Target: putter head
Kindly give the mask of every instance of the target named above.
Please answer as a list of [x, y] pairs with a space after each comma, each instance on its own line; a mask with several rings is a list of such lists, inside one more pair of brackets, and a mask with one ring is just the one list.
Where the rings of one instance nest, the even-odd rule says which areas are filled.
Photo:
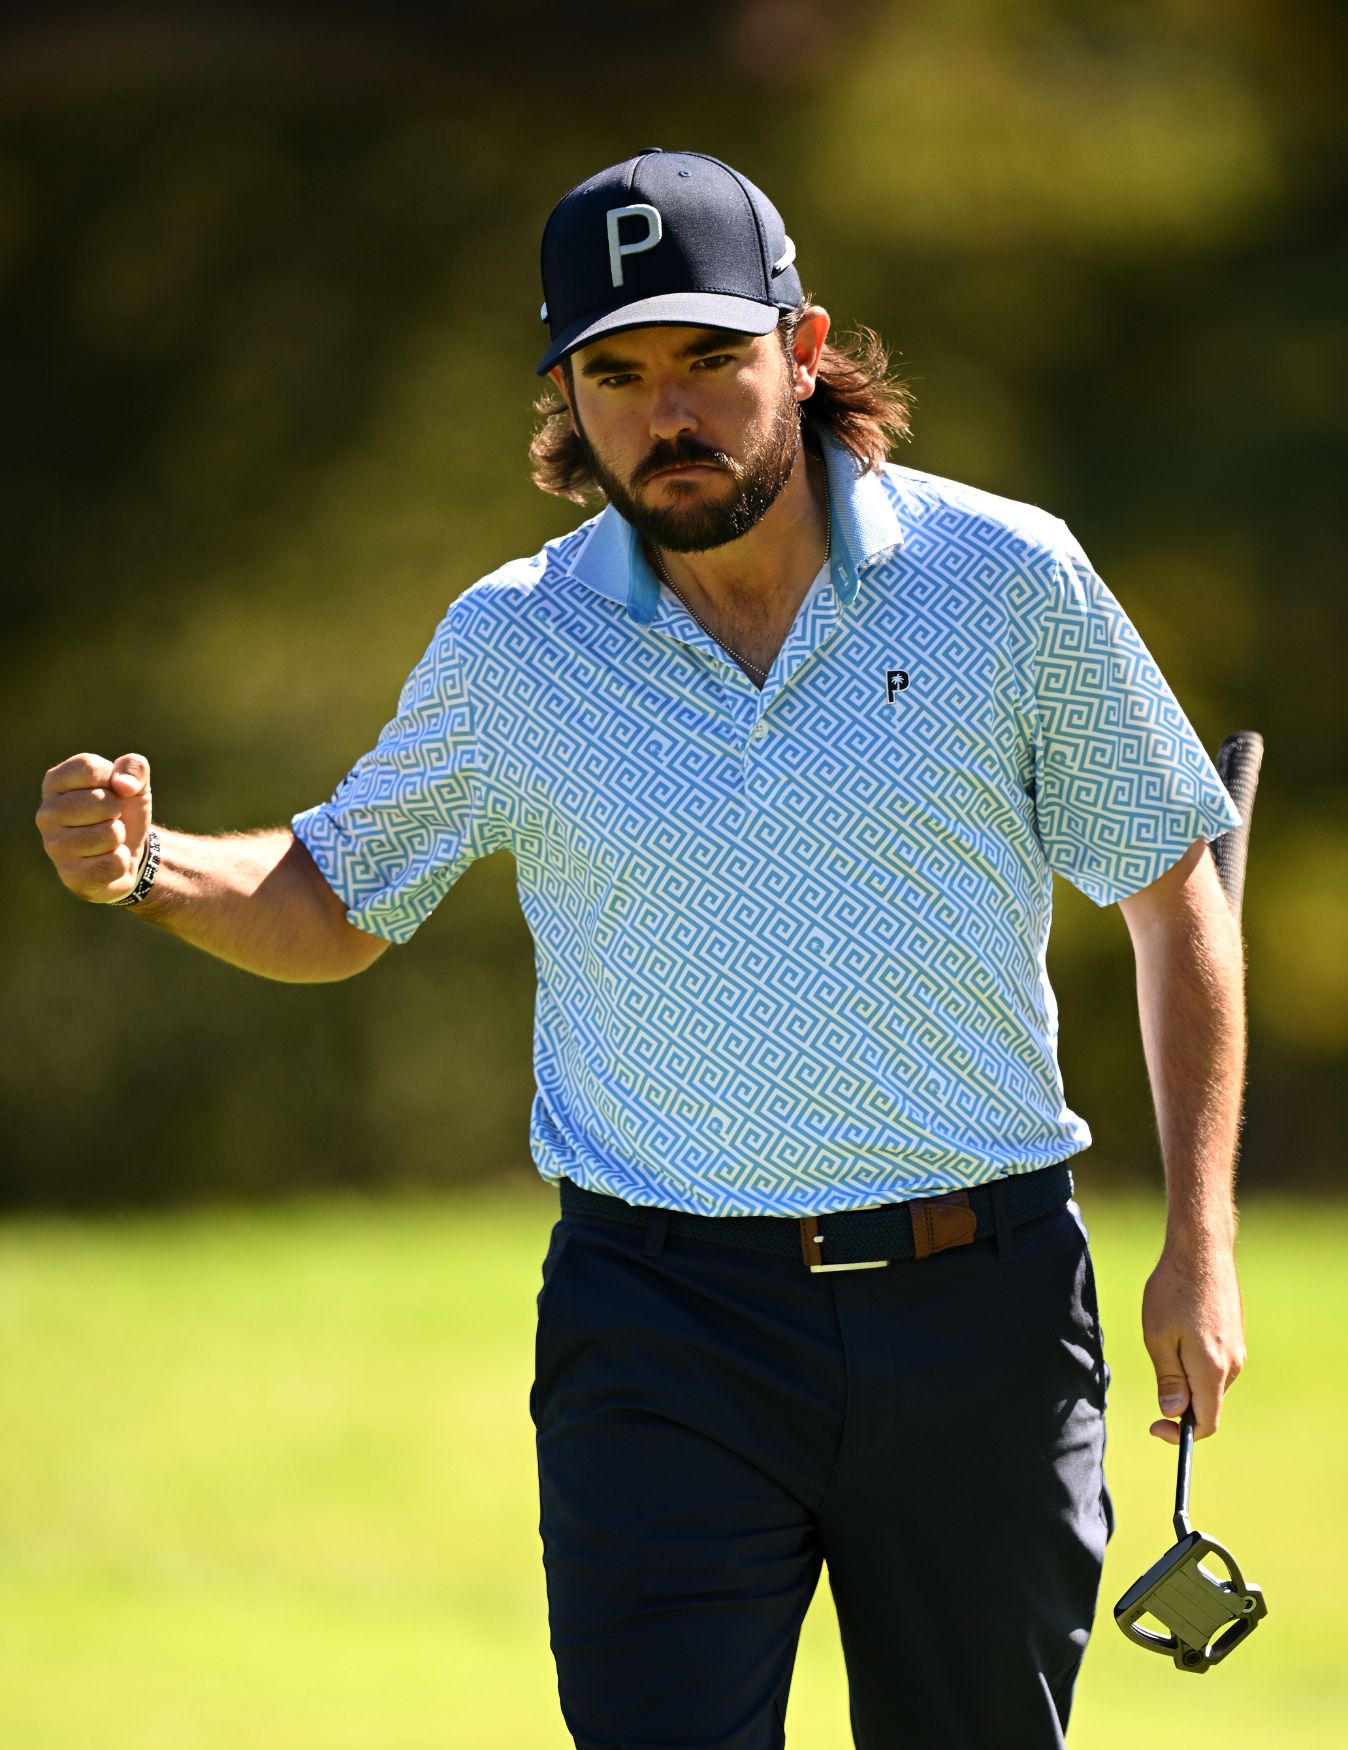
[[[1144, 1648], [1172, 1656], [1177, 1669], [1201, 1675], [1249, 1635], [1267, 1612], [1260, 1588], [1246, 1584], [1234, 1559], [1225, 1548], [1199, 1531], [1190, 1531], [1130, 1588], [1113, 1608], [1116, 1622], [1128, 1638]], [[1200, 1565], [1204, 1556], [1213, 1556], [1226, 1567], [1229, 1579], [1223, 1580]], [[1139, 1619], [1146, 1614], [1158, 1619], [1170, 1632], [1164, 1636], [1142, 1626]]]

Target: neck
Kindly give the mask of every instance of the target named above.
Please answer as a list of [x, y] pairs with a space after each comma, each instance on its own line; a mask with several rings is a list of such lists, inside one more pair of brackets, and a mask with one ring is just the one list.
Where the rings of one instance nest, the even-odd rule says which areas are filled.
[[786, 485], [758, 524], [745, 535], [718, 548], [688, 553], [658, 552], [667, 575], [694, 606], [738, 615], [755, 609], [770, 616], [787, 609], [793, 616], [826, 556], [828, 543], [828, 497], [824, 463], [802, 444]]

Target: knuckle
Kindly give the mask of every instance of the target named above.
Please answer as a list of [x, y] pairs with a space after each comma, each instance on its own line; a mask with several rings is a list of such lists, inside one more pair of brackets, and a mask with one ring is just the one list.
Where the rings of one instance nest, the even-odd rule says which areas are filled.
[[100, 843], [106, 848], [124, 847], [127, 837], [127, 830], [124, 822], [119, 813], [102, 824], [98, 830]]
[[83, 752], [69, 757], [48, 768], [44, 775], [41, 789], [44, 797], [59, 797], [70, 790], [97, 782], [107, 767], [107, 762], [94, 754]]

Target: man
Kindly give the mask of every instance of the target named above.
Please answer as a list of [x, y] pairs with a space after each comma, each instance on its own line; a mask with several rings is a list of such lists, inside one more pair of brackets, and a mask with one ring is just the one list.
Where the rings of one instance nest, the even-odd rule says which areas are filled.
[[216, 840], [152, 829], [148, 762], [81, 755], [48, 772], [38, 822], [63, 881], [85, 899], [122, 905], [235, 964], [282, 980], [344, 978], [411, 934], [474, 857], [510, 848], [539, 963], [532, 1149], [563, 1201], [543, 1275], [534, 1396], [552, 1635], [565, 1717], [578, 1746], [779, 1747], [799, 1625], [826, 1560], [847, 1658], [857, 1745], [1028, 1749], [1061, 1744], [1110, 1524], [1102, 1467], [1105, 1372], [1089, 1257], [1065, 1162], [1090, 1136], [1063, 1098], [1045, 956], [1052, 870], [1124, 913], [1136, 952], [1140, 1009], [1170, 1192], [1166, 1246], [1143, 1296], [1166, 1439], [1189, 1403], [1207, 1436], [1243, 1359], [1231, 1188], [1242, 1072], [1241, 951], [1204, 844], [1238, 819], [1172, 693], [1063, 523], [1043, 512], [884, 462], [907, 408], [875, 345], [831, 346], [827, 312], [805, 300], [779, 213], [758, 189], [714, 158], [651, 149], [590, 179], [560, 201], [543, 234], [547, 372], [559, 397], [533, 446], [537, 480], [574, 496], [597, 486], [609, 508], [531, 559], [507, 564], [454, 601], [380, 740], [326, 803], [283, 830]]

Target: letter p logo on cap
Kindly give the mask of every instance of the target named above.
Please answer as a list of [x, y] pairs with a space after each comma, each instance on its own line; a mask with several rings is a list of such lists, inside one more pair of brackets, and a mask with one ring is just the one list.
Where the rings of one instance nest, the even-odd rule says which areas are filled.
[[[624, 283], [622, 257], [648, 251], [661, 241], [663, 230], [660, 212], [650, 204], [639, 203], [607, 211], [606, 220], [611, 277], [614, 288], [621, 288]], [[648, 226], [644, 238], [624, 243], [620, 240], [620, 223], [625, 218], [643, 218]]]

